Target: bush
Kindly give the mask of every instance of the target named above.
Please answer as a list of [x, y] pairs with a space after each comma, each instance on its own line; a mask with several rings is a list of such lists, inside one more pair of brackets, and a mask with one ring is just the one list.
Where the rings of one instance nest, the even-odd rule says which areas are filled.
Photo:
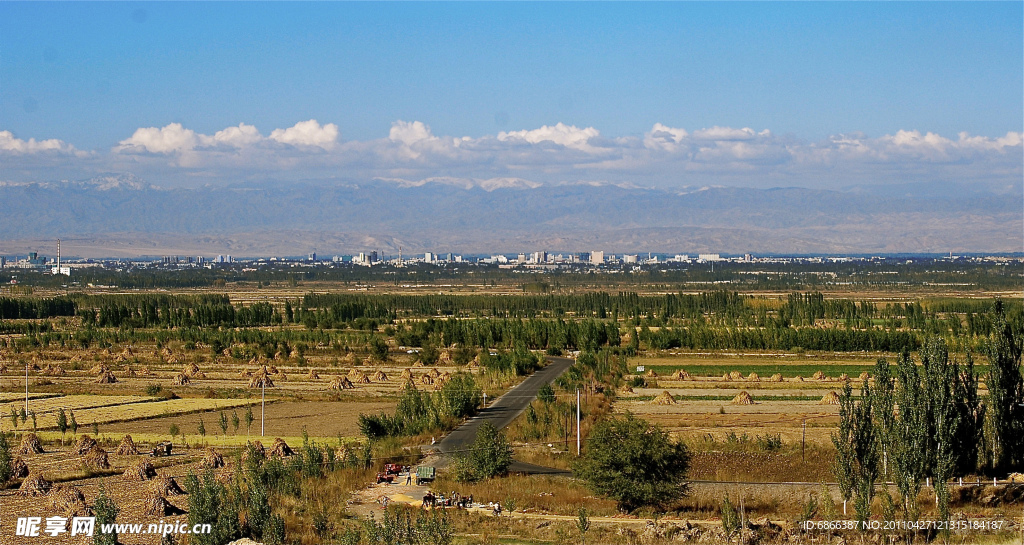
[[685, 478], [689, 462], [689, 454], [684, 444], [672, 441], [667, 432], [628, 413], [624, 416], [607, 419], [596, 424], [587, 440], [585, 453], [574, 466], [575, 474], [585, 480], [589, 488], [593, 491], [616, 500], [620, 508], [631, 511], [642, 506], [662, 506], [683, 496], [686, 491]]
[[513, 451], [511, 445], [504, 435], [490, 422], [485, 421], [479, 428], [469, 453], [459, 457], [455, 467], [456, 478], [461, 481], [475, 481], [490, 478], [507, 474], [508, 469], [511, 464]]

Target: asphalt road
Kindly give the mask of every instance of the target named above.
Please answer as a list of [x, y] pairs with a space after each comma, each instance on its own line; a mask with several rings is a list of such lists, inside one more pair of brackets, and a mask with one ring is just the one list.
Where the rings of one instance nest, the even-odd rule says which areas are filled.
[[[548, 356], [549, 364], [532, 375], [481, 410], [477, 416], [467, 421], [446, 436], [432, 448], [443, 454], [451, 454], [470, 447], [476, 436], [479, 426], [485, 421], [490, 421], [497, 429], [503, 429], [525, 410], [536, 397], [540, 388], [546, 384], [551, 384], [575, 362], [570, 358]], [[510, 469], [514, 472], [553, 474], [570, 473], [565, 471], [516, 461]]]

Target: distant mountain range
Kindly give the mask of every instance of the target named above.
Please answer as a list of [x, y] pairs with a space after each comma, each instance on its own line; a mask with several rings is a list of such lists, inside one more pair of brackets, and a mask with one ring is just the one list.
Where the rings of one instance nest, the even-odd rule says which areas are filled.
[[608, 252], [839, 253], [956, 252], [1011, 252], [1024, 250], [1024, 209], [1019, 189], [1004, 193], [946, 186], [927, 193], [928, 187], [864, 188], [837, 191], [796, 188], [758, 189], [728, 187], [661, 189], [593, 183], [543, 185], [521, 179], [471, 180], [442, 178], [411, 182], [403, 180], [373, 180], [363, 184], [320, 182], [163, 189], [129, 175], [114, 175], [81, 182], [0, 183], [0, 254], [15, 254], [33, 250], [51, 253], [52, 239], [63, 238], [66, 254], [88, 257], [176, 254], [301, 255], [313, 250], [323, 255], [379, 249], [387, 253], [444, 252], [587, 251], [601, 249]]

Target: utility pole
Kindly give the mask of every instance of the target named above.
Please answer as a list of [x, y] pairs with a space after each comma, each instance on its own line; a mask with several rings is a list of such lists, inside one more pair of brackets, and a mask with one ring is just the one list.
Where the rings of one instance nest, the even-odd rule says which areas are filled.
[[801, 450], [801, 454], [802, 462], [806, 461], [805, 460], [805, 449], [806, 427], [806, 418], [804, 418], [802, 422], [802, 427]]
[[265, 435], [265, 392], [267, 376], [265, 375], [262, 381], [261, 409], [261, 437]]
[[29, 411], [29, 364], [30, 363], [26, 362], [25, 367], [25, 407], [26, 415]]
[[580, 424], [581, 418], [580, 395], [580, 391], [577, 387], [577, 421], [576, 425], [577, 439], [577, 456], [580, 456], [581, 450], [581, 437]]

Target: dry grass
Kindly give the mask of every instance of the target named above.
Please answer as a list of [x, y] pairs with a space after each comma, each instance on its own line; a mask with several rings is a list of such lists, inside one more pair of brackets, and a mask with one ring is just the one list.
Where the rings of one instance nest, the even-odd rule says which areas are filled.
[[453, 489], [464, 496], [472, 495], [476, 503], [498, 502], [505, 503], [508, 498], [514, 498], [520, 511], [568, 515], [576, 515], [580, 507], [584, 507], [595, 516], [611, 516], [618, 512], [614, 501], [593, 496], [580, 481], [562, 477], [540, 476], [511, 476], [493, 479], [478, 483], [459, 483], [442, 471], [432, 488], [447, 495]]

